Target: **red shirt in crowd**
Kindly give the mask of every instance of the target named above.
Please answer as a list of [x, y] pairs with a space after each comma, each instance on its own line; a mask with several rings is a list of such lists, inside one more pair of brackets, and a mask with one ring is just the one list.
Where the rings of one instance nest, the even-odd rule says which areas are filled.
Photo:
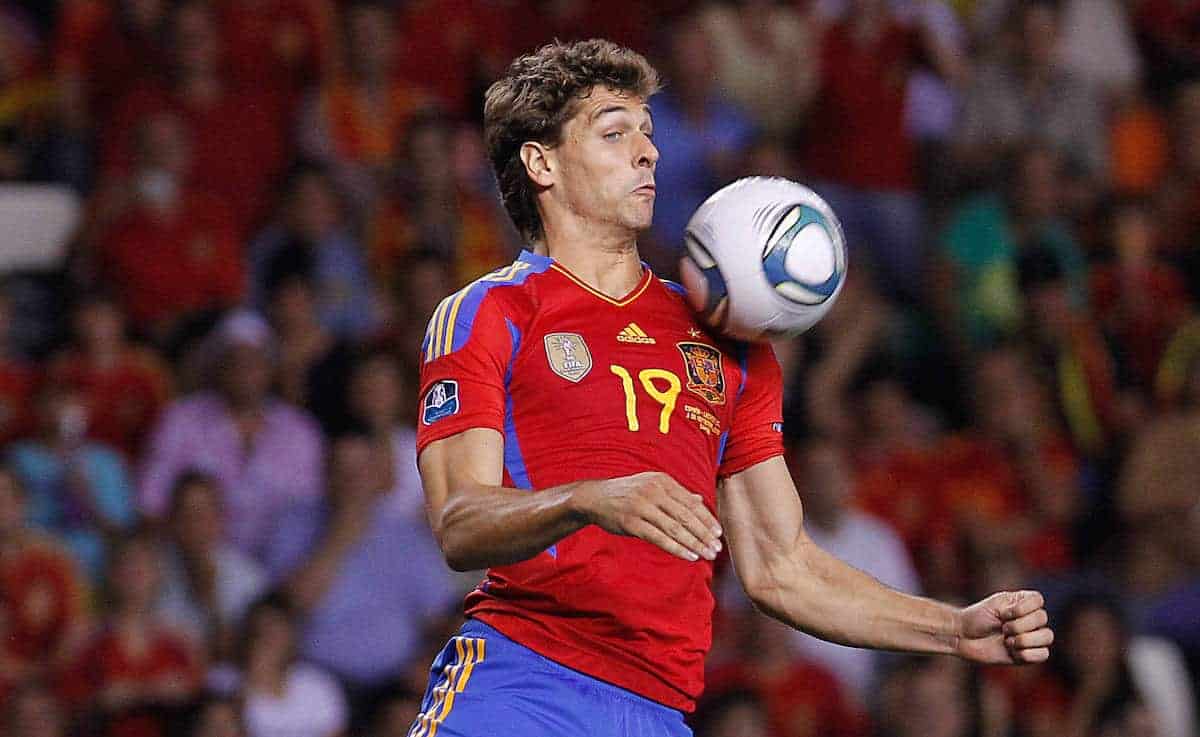
[[[0, 648], [4, 659], [31, 666], [50, 665], [72, 633], [83, 623], [87, 596], [84, 579], [70, 553], [50, 538], [32, 535], [16, 544], [0, 542]], [[0, 677], [0, 700], [16, 684], [6, 683]]]
[[215, 4], [222, 31], [224, 54], [232, 82], [239, 89], [253, 92], [266, 91], [280, 96], [288, 110], [293, 110], [305, 89], [319, 82], [323, 74], [329, 73], [334, 51], [335, 18], [333, 9], [326, 0], [220, 0]]
[[798, 658], [789, 661], [786, 668], [776, 672], [748, 663], [730, 663], [708, 673], [706, 694], [718, 694], [727, 689], [748, 687], [756, 691], [763, 701], [773, 737], [855, 737], [869, 734], [867, 719], [846, 700], [843, 689], [831, 672], [817, 663]]
[[64, 675], [61, 685], [62, 696], [70, 703], [81, 709], [95, 703], [108, 689], [125, 687], [141, 694], [130, 708], [110, 714], [104, 737], [167, 737], [163, 716], [152, 706], [158, 699], [148, 693], [158, 689], [181, 690], [185, 693], [195, 693], [200, 685], [203, 666], [184, 636], [158, 625], [149, 625], [145, 640], [139, 641], [125, 635], [116, 628], [107, 628], [95, 636]]
[[0, 445], [28, 435], [34, 428], [34, 419], [32, 409], [32, 398], [36, 387], [34, 369], [22, 362], [13, 360], [0, 360]]
[[200, 190], [220, 196], [232, 211], [240, 234], [246, 234], [267, 212], [274, 187], [285, 163], [288, 129], [280, 99], [265, 89], [247, 93], [226, 90], [210, 105], [201, 107], [190, 104], [159, 84], [145, 84], [130, 93], [119, 105], [111, 118], [104, 126], [102, 165], [106, 173], [129, 174], [134, 165], [135, 133], [140, 122], [160, 113], [174, 113], [184, 121], [192, 146], [191, 184]]
[[823, 39], [820, 50], [822, 75], [819, 93], [813, 105], [811, 126], [806, 133], [808, 170], [813, 177], [862, 189], [912, 191], [915, 180], [915, 146], [905, 127], [905, 109], [908, 78], [915, 51], [914, 38], [909, 30], [894, 24], [887, 26], [871, 45], [862, 45], [853, 38], [852, 20], [829, 27]]
[[169, 397], [170, 377], [168, 369], [154, 352], [138, 347], [127, 347], [111, 366], [99, 366], [78, 350], [69, 350], [55, 357], [48, 366], [48, 375], [55, 384], [64, 384], [77, 388], [86, 399], [89, 412], [88, 437], [106, 443], [122, 451], [131, 459], [141, 452], [143, 440]]
[[123, 308], [135, 325], [146, 327], [180, 318], [191, 312], [207, 308], [232, 306], [242, 296], [245, 286], [245, 268], [238, 233], [231, 216], [221, 200], [193, 191], [183, 193], [174, 212], [163, 214], [143, 205], [121, 218], [100, 240], [100, 251], [103, 268], [123, 303]]

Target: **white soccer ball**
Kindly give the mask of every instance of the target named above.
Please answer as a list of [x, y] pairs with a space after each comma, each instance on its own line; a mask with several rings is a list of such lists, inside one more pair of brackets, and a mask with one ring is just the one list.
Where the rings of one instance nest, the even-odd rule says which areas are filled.
[[732, 338], [756, 340], [797, 335], [813, 326], [829, 311], [844, 283], [847, 265], [845, 241], [841, 226], [830, 206], [812, 190], [785, 178], [756, 176], [740, 179], [717, 191], [702, 204], [689, 220], [685, 233], [686, 253], [681, 262], [681, 274], [689, 302], [706, 323]]

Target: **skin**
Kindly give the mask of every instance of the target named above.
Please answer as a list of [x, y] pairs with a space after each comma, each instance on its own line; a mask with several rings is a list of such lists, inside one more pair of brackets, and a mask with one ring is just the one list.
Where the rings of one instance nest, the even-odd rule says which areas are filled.
[[[610, 533], [638, 537], [689, 561], [716, 558], [724, 534], [745, 591], [761, 610], [793, 627], [842, 644], [927, 653], [946, 653], [985, 663], [1041, 662], [1047, 659], [1052, 638], [1040, 593], [1027, 591], [998, 593], [964, 609], [893, 591], [815, 546], [804, 531], [802, 504], [781, 455], [719, 481], [720, 523], [698, 497], [664, 473], [646, 472], [613, 479], [580, 481], [530, 493], [502, 486], [503, 438], [494, 429], [474, 428], [428, 445], [419, 458], [430, 522], [449, 564], [460, 571], [525, 561], [575, 531], [594, 523]], [[527, 173], [535, 185], [545, 236], [535, 249], [552, 257], [597, 290], [616, 298], [628, 293], [642, 277], [636, 239], [650, 224], [655, 196], [651, 184], [659, 154], [652, 141], [652, 122], [644, 99], [596, 87], [580, 99], [556, 146], [527, 141], [519, 151]]]

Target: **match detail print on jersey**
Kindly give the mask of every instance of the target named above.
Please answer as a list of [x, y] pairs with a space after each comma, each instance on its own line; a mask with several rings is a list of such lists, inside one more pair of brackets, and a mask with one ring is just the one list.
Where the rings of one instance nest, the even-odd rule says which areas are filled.
[[560, 376], [578, 384], [592, 369], [592, 359], [589, 349], [581, 336], [575, 333], [548, 333], [544, 339], [547, 356], [551, 369]]
[[430, 387], [422, 405], [422, 420], [425, 425], [429, 425], [441, 419], [457, 414], [460, 408], [457, 381], [448, 379], [439, 381]]

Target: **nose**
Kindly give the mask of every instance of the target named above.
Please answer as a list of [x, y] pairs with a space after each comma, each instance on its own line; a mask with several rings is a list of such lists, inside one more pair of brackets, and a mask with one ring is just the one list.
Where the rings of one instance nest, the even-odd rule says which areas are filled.
[[645, 167], [653, 168], [656, 163], [659, 159], [660, 154], [650, 137], [643, 134], [641, 137], [642, 144], [638, 147], [636, 155], [636, 166], [640, 168]]

